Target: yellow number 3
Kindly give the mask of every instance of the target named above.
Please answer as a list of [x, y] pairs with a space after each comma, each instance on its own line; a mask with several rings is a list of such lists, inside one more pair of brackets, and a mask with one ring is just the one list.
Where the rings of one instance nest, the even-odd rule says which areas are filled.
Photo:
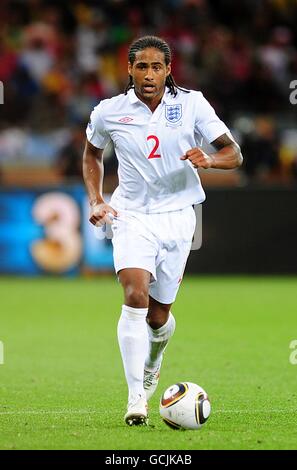
[[62, 273], [76, 266], [80, 259], [82, 251], [82, 243], [81, 236], [79, 232], [80, 218], [80, 212], [78, 206], [71, 196], [62, 193], [55, 192], [44, 194], [37, 199], [33, 207], [33, 218], [40, 224], [44, 226], [46, 238], [41, 240], [34, 241], [31, 247], [31, 252], [34, 259], [39, 266], [47, 272]]

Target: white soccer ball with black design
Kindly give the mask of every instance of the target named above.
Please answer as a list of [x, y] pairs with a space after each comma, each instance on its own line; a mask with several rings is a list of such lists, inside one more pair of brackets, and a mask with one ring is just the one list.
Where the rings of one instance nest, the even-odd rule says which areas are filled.
[[168, 387], [161, 397], [159, 411], [164, 422], [170, 427], [174, 429], [200, 429], [202, 425], [206, 422], [210, 414], [211, 408], [210, 402], [207, 394], [204, 389], [195, 383], [187, 382], [180, 382]]

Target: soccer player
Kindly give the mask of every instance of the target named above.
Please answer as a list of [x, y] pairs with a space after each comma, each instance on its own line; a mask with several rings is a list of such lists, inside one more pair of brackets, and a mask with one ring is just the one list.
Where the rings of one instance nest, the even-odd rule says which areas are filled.
[[[200, 168], [232, 169], [242, 164], [241, 151], [225, 124], [217, 117], [214, 110], [200, 92], [181, 88], [175, 82], [171, 72], [171, 52], [167, 43], [159, 37], [145, 36], [133, 42], [129, 49], [128, 62], [129, 83], [124, 93], [102, 101], [94, 108], [86, 131], [87, 137], [83, 158], [83, 173], [90, 204], [90, 222], [95, 225], [111, 224], [115, 270], [124, 292], [124, 302], [118, 324], [118, 338], [128, 389], [128, 405], [124, 420], [129, 425], [147, 424], [147, 402], [156, 389], [164, 351], [175, 329], [175, 321], [171, 308], [177, 294], [191, 247], [196, 221], [193, 205], [202, 203], [206, 197], [196, 170]], [[102, 192], [103, 174], [103, 148], [112, 140], [118, 160], [119, 183], [108, 205], [104, 200]], [[212, 144], [216, 152], [207, 155], [201, 148], [203, 139]]]

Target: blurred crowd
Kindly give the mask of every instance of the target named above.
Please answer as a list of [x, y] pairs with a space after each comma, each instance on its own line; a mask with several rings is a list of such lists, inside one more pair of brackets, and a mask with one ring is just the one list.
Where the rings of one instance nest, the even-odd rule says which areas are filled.
[[[84, 132], [91, 110], [100, 100], [122, 92], [127, 82], [127, 53], [130, 41], [144, 34], [159, 35], [168, 41], [173, 51], [173, 75], [180, 86], [202, 90], [219, 115], [230, 127], [241, 144], [245, 162], [241, 172], [240, 184], [258, 182], [295, 184], [297, 180], [297, 155], [296, 106], [290, 100], [290, 84], [297, 79], [297, 2], [293, 0], [141, 0], [52, 1], [38, 0], [1, 0], [0, 31], [0, 80], [4, 85], [4, 104], [0, 105], [0, 164], [3, 168], [29, 166], [53, 168], [66, 179], [81, 179], [80, 162], [84, 140]], [[116, 173], [115, 154], [109, 150], [106, 161], [107, 175]]]

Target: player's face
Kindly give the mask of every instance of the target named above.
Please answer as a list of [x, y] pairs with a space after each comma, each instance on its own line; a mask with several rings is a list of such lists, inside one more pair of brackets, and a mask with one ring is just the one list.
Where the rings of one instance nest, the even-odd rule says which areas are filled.
[[128, 72], [132, 77], [135, 89], [135, 92], [138, 98], [150, 106], [154, 104], [158, 104], [164, 94], [166, 78], [170, 74], [171, 70], [170, 64], [166, 65], [164, 53], [155, 48], [147, 48], [137, 52], [135, 60], [133, 64], [129, 63], [128, 66]]

